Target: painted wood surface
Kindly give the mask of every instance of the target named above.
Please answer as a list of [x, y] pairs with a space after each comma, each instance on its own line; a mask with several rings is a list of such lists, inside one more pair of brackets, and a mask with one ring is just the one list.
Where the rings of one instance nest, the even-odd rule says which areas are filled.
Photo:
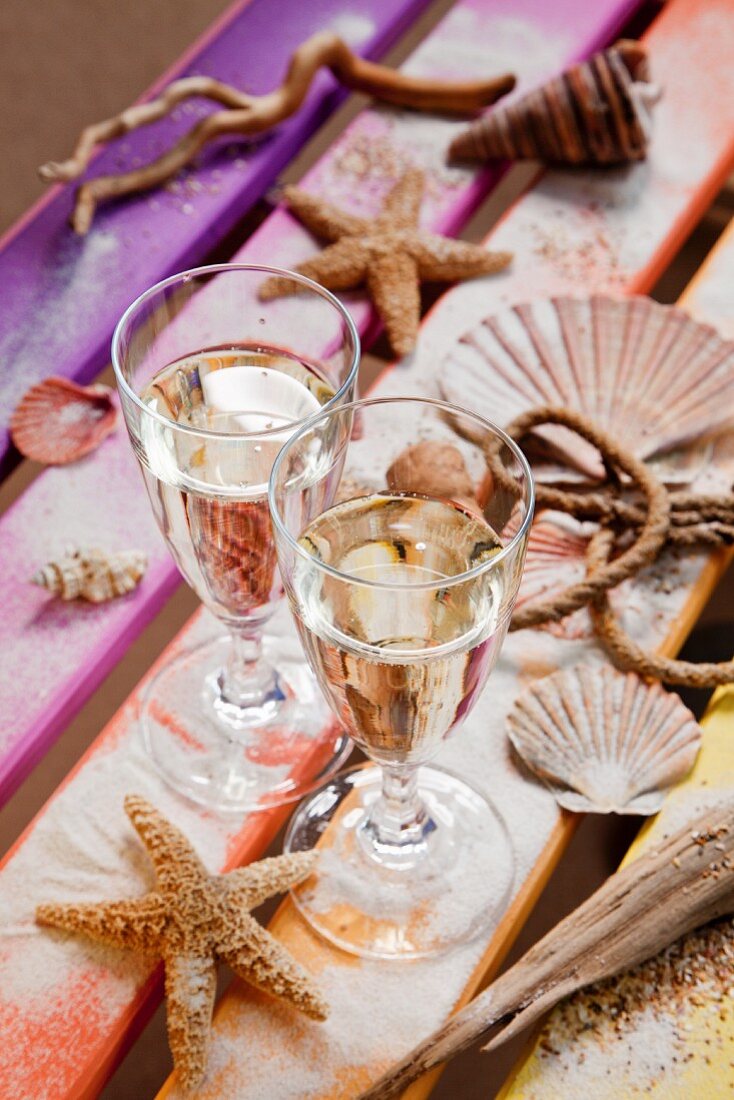
[[[73, 186], [54, 187], [0, 242], [0, 284], [3, 288], [0, 320], [0, 474], [16, 459], [7, 439], [8, 416], [26, 388], [51, 372], [86, 382], [108, 363], [111, 334], [120, 315], [136, 296], [159, 279], [200, 262], [267, 189], [280, 171], [345, 95], [329, 72], [318, 76], [300, 112], [263, 140], [249, 144], [233, 139], [201, 154], [197, 168], [181, 175], [167, 187], [100, 207], [88, 237], [78, 238], [67, 225], [73, 202]], [[381, 56], [428, 3], [424, 0], [240, 0], [145, 94], [148, 99], [173, 78], [188, 75], [211, 75], [256, 95], [269, 91], [280, 81], [292, 51], [311, 34], [329, 28], [339, 33], [358, 53], [374, 58]], [[200, 99], [178, 107], [170, 118], [133, 132], [98, 154], [87, 175], [123, 172], [153, 159], [215, 106]], [[49, 156], [64, 157], [70, 151], [48, 149]], [[94, 121], [94, 105], [90, 105], [90, 122]]]
[[[121, 812], [122, 794], [140, 788], [187, 830], [212, 868], [255, 856], [277, 822], [263, 816], [239, 829], [202, 815], [182, 804], [156, 783], [141, 757], [136, 737], [133, 698], [17, 845], [0, 874], [0, 897], [4, 909], [2, 953], [5, 1026], [0, 1056], [9, 1095], [84, 1095], [92, 1095], [136, 1020], [155, 999], [155, 979], [147, 968], [115, 953], [91, 951], [86, 944], [37, 932], [30, 921], [33, 904], [43, 899], [111, 897], [144, 890], [150, 883]], [[474, 943], [438, 963], [388, 969], [378, 964], [353, 964], [346, 973], [329, 958], [316, 962], [320, 947], [289, 917], [287, 906], [279, 918], [277, 929], [316, 967], [335, 1005], [334, 1032], [315, 1032], [286, 1014], [273, 1014], [272, 1007], [236, 993], [225, 1000], [216, 1031], [210, 1095], [272, 1095], [275, 1080], [285, 1096], [296, 1072], [296, 1095], [350, 1092], [429, 1029], [450, 1010], [465, 988], [477, 981], [493, 950]], [[443, 750], [442, 762], [470, 773], [495, 799], [513, 827], [518, 857], [518, 900], [528, 902], [528, 885], [537, 882], [550, 846], [562, 841], [565, 827], [548, 793], [522, 781], [510, 762], [501, 730], [504, 715], [520, 685], [553, 668], [595, 654], [585, 638], [567, 643], [541, 632], [510, 640], [486, 695], [460, 735]], [[702, 559], [685, 562], [675, 594], [661, 594], [654, 584], [630, 593], [626, 624], [649, 645], [685, 621], [684, 604], [704, 565]], [[689, 75], [703, 72], [703, 60], [696, 69], [696, 5], [690, 0], [675, 0], [652, 31], [649, 43], [662, 70], [684, 33], [689, 47]], [[386, 377], [381, 390], [433, 391], [437, 369], [427, 370], [424, 338], [418, 355]], [[518, 257], [516, 295], [524, 292], [528, 266], [539, 261], [532, 255]], [[458, 333], [474, 318], [460, 315], [463, 288], [450, 293]], [[655, 255], [665, 237], [651, 234], [649, 255]], [[522, 202], [499, 230], [522, 218]], [[208, 629], [202, 615], [187, 635]], [[252, 1058], [268, 1035], [267, 1057]], [[437, 323], [438, 308], [427, 322], [425, 334]], [[703, 581], [692, 598], [706, 598]], [[727, 56], [731, 43], [721, 42], [722, 56]], [[552, 287], [553, 267], [549, 263], [546, 278]], [[709, 71], [713, 60], [707, 50], [704, 64]], [[658, 129], [657, 142], [665, 140], [667, 131]], [[251, 1075], [242, 1089], [241, 1072]], [[624, 235], [635, 235], [628, 221]], [[513, 929], [502, 923], [507, 939]], [[285, 635], [272, 643], [285, 645]]]
[[[0, 799], [7, 797], [178, 584], [179, 575], [155, 525], [122, 425], [95, 453], [70, 467], [45, 470], [0, 520], [0, 645], [9, 656], [0, 673]], [[417, 74], [438, 73], [464, 77], [516, 67], [526, 84], [545, 76], [573, 57], [585, 54], [614, 36], [636, 0], [607, 0], [595, 5], [575, 0], [550, 8], [541, 0], [462, 0], [414, 53], [406, 68]], [[386, 190], [409, 160], [425, 167], [429, 189], [423, 213], [425, 225], [451, 234], [462, 225], [499, 174], [445, 167], [443, 157], [450, 137], [462, 123], [381, 108], [364, 110], [305, 179], [304, 186], [366, 213], [376, 209]], [[141, 587], [123, 600], [96, 607], [65, 606], [47, 600], [42, 591], [26, 582], [35, 569], [68, 544], [100, 545], [112, 549], [135, 546], [148, 552], [150, 565]], [[315, 249], [314, 241], [284, 210], [277, 210], [235, 257], [291, 266]], [[365, 298], [353, 294], [348, 301], [367, 339], [376, 330]]]
[[[730, 999], [722, 996], [718, 984], [693, 991], [697, 1004], [685, 994], [683, 1005], [676, 995], [681, 990], [670, 970], [653, 1013], [658, 1033], [667, 1037], [669, 1044], [662, 1070], [659, 1063], [645, 1066], [625, 1029], [611, 1037], [604, 1025], [581, 1035], [569, 1029], [566, 1013], [552, 1012], [546, 1026], [514, 1070], [500, 1094], [501, 1100], [556, 1100], [559, 1071], [563, 1076], [564, 1096], [617, 1097], [624, 1084], [630, 1094], [658, 1096], [662, 1100], [686, 1100], [698, 1096], [713, 1100], [734, 1092], [734, 1049]], [[690, 776], [669, 796], [661, 813], [644, 826], [622, 865], [643, 854], [666, 829], [679, 827], [688, 815], [692, 816], [734, 788], [734, 686], [715, 691], [702, 723], [705, 732], [702, 751]], [[730, 224], [681, 300], [691, 315], [714, 323], [724, 335], [734, 336], [734, 311], [730, 291], [734, 277], [734, 223]], [[690, 945], [710, 949], [726, 965], [731, 966], [731, 956], [725, 956], [726, 944], [734, 954], [734, 932], [730, 928], [723, 937], [696, 938]], [[572, 1002], [579, 1007], [570, 1018], [575, 1024], [585, 1008], [592, 1019], [598, 1014], [590, 1008], [591, 997], [581, 995]], [[629, 1020], [636, 1031], [652, 1021], [638, 1012]], [[600, 1055], [606, 1058], [603, 1068], [590, 1079], [588, 1069], [599, 1070]], [[679, 957], [685, 968], [687, 957], [697, 952], [691, 951]], [[612, 993], [616, 984], [610, 981], [605, 987]], [[686, 969], [695, 970], [695, 958]]]
[[[353, 1097], [466, 999], [496, 968], [520, 926], [520, 915], [532, 901], [561, 854], [575, 824], [570, 815], [560, 814], [545, 790], [522, 779], [509, 758], [503, 727], [504, 717], [521, 687], [536, 677], [580, 661], [599, 661], [605, 658], [588, 637], [561, 638], [543, 631], [510, 636], [488, 689], [458, 736], [441, 750], [438, 761], [465, 776], [492, 797], [508, 820], [519, 864], [514, 905], [488, 941], [462, 947], [434, 961], [393, 964], [350, 959], [328, 947], [309, 932], [289, 902], [284, 903], [272, 923], [272, 930], [315, 973], [334, 1011], [325, 1025], [310, 1025], [265, 1001], [235, 980], [217, 1008], [209, 1076], [201, 1095], [207, 1098], [253, 1097], [302, 1095], [327, 1100]], [[696, 556], [669, 559], [624, 590], [619, 610], [629, 631], [646, 646], [673, 653], [694, 623], [723, 566], [723, 560]], [[689, 89], [705, 77], [721, 74], [734, 38], [734, 13], [731, 6], [718, 6], [721, 53], [713, 57], [707, 24], [712, 6], [684, 1], [670, 4], [647, 36], [657, 73], [672, 76], [677, 70], [680, 46], [687, 45]], [[441, 301], [424, 324], [418, 355], [378, 384], [378, 394], [431, 390], [427, 357], [420, 365], [423, 348], [440, 364], [441, 336], [448, 344], [478, 318], [475, 287], [458, 287]], [[652, 256], [643, 256], [639, 238], [646, 238], [647, 202], [632, 204], [635, 212], [602, 221], [604, 244], [614, 246], [623, 274], [612, 284], [619, 289], [638, 288], [656, 267]], [[646, 177], [655, 187], [656, 171], [667, 163], [664, 142], [681, 136], [674, 102], [665, 123], [659, 124]], [[559, 216], [563, 194], [560, 180], [571, 180], [571, 192], [583, 180], [556, 174], [545, 179], [545, 192], [555, 196], [543, 226], [550, 232], [565, 229], [565, 219]], [[512, 247], [516, 232], [528, 238], [521, 214], [535, 202], [536, 190], [520, 202], [490, 240]], [[698, 314], [715, 323], [720, 315], [705, 308], [704, 282], [721, 274], [722, 262], [718, 253], [690, 293]], [[428, 1096], [435, 1075], [408, 1090], [410, 1100]], [[606, 209], [616, 214], [615, 192], [595, 175], [595, 187], [606, 187]], [[718, 456], [726, 481], [733, 475], [732, 456]], [[180, 1097], [173, 1077], [159, 1094], [161, 1098]], [[630, 173], [618, 180], [618, 201], [630, 185]], [[533, 289], [542, 287], [542, 279], [533, 271]], [[731, 318], [731, 306], [725, 302], [724, 322]], [[624, 244], [635, 250], [628, 262]], [[546, 1096], [568, 1095], [557, 1088]], [[726, 121], [727, 133], [732, 134], [732, 117]]]
[[[647, 1096], [663, 1100], [722, 1100], [734, 1093], [734, 922], [730, 918], [684, 938], [676, 950], [664, 953], [657, 965], [641, 967], [579, 995], [552, 1012], [532, 1050], [501, 1093], [502, 1100], [556, 1100], [561, 1093], [565, 1100], [610, 1100], [622, 1096]], [[667, 799], [661, 812], [643, 828], [622, 865], [643, 857], [658, 841], [734, 792], [734, 686], [717, 690], [703, 720], [704, 743], [692, 773]]]

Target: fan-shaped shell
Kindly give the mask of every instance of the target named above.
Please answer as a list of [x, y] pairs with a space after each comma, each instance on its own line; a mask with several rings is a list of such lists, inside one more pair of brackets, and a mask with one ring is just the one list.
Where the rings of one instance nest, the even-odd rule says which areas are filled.
[[92, 451], [113, 430], [117, 414], [112, 399], [112, 391], [109, 387], [97, 384], [84, 387], [62, 377], [49, 377], [28, 390], [14, 411], [10, 424], [11, 437], [17, 449], [26, 457], [45, 464], [63, 464], [71, 462]]
[[[520, 587], [515, 606], [516, 611], [525, 604], [547, 599], [574, 584], [581, 582], [586, 574], [586, 554], [589, 538], [583, 531], [582, 525], [572, 518], [555, 514], [545, 513], [533, 522], [529, 535], [526, 556]], [[557, 636], [568, 638], [587, 637], [592, 631], [587, 609], [581, 609], [557, 623], [548, 623], [545, 628]]]
[[634, 673], [622, 673], [608, 666], [579, 665], [540, 680], [520, 696], [508, 718], [508, 737], [523, 760], [550, 788], [561, 805], [573, 811], [653, 814], [661, 807], [667, 789], [681, 780], [692, 767], [701, 744], [701, 731], [692, 714], [675, 694], [665, 692], [659, 683], [648, 684]]
[[82, 598], [94, 603], [100, 603], [128, 593], [136, 587], [147, 569], [147, 556], [144, 552], [135, 550], [112, 553], [96, 548], [86, 548], [68, 551], [63, 557], [50, 561], [32, 577], [32, 582], [67, 601]]
[[651, 134], [651, 107], [660, 94], [660, 89], [648, 82], [646, 50], [638, 42], [622, 41], [611, 48], [596, 54], [517, 99], [492, 110], [459, 134], [450, 145], [449, 157], [460, 160], [539, 159], [547, 163], [578, 165], [616, 165], [644, 159]]
[[[581, 411], [639, 457], [647, 459], [734, 424], [734, 342], [725, 340], [712, 327], [695, 321], [682, 310], [641, 297], [593, 296], [581, 298], [559, 297], [518, 305], [487, 317], [462, 336], [445, 357], [439, 383], [444, 396], [503, 425], [531, 407], [549, 404]], [[563, 428], [541, 428], [538, 434], [587, 475], [600, 478], [605, 475], [597, 450]]]

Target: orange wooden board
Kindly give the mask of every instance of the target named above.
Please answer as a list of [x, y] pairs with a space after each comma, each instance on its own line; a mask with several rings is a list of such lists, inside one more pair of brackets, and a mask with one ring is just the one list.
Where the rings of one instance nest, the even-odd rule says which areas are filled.
[[[521, 779], [508, 758], [502, 727], [505, 714], [520, 687], [542, 674], [599, 655], [589, 638], [559, 639], [542, 631], [511, 636], [490, 685], [460, 734], [443, 749], [438, 761], [463, 773], [492, 796], [511, 826], [519, 863], [515, 899], [489, 941], [464, 946], [437, 960], [392, 964], [351, 960], [311, 936], [287, 902], [274, 919], [273, 930], [317, 975], [334, 1011], [326, 1025], [312, 1025], [235, 982], [217, 1007], [210, 1070], [202, 1097], [267, 1096], [352, 1097], [467, 998], [499, 963], [569, 839], [574, 819], [558, 813], [548, 793]], [[550, 173], [512, 209], [490, 238], [491, 245], [517, 251], [513, 271], [491, 283], [466, 284], [445, 296], [424, 323], [417, 353], [380, 382], [377, 393], [436, 392], [441, 354], [456, 338], [495, 306], [545, 294], [576, 290], [647, 290], [730, 170], [734, 145], [733, 75], [729, 62], [734, 46], [734, 7], [731, 3], [673, 0], [647, 35], [655, 75], [666, 87], [648, 163], [608, 173]], [[652, 574], [625, 593], [624, 623], [643, 644], [673, 652], [693, 625], [723, 566], [723, 560], [698, 555], [678, 561], [675, 590], [661, 594]], [[690, 301], [702, 317], [718, 322], [717, 309], [704, 306], [705, 281], [719, 278], [721, 261], [718, 252], [690, 290]], [[412, 1100], [429, 1094], [431, 1081], [423, 1080], [408, 1091]], [[159, 1095], [178, 1096], [174, 1078]]]

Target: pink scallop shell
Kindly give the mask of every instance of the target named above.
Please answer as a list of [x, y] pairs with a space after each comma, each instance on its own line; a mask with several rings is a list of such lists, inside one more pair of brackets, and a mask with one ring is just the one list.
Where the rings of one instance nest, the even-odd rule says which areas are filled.
[[[680, 309], [645, 298], [595, 295], [581, 298], [559, 297], [522, 304], [485, 317], [455, 343], [443, 362], [440, 378], [441, 394], [503, 425], [538, 404], [578, 409], [643, 460], [669, 453], [734, 424], [734, 342], [725, 340], [710, 326], [697, 322]], [[597, 450], [564, 428], [541, 428], [538, 434], [587, 476], [603, 478], [604, 472]], [[695, 470], [682, 477], [689, 481]]]
[[11, 418], [10, 431], [13, 442], [19, 452], [29, 459], [49, 465], [67, 464], [91, 452], [114, 428], [117, 412], [112, 400], [113, 389], [99, 384], [84, 387], [62, 377], [50, 377], [29, 389], [18, 404]]
[[[516, 603], [517, 610], [527, 603], [544, 601], [558, 594], [566, 588], [583, 580], [586, 573], [586, 553], [589, 537], [578, 522], [570, 517], [545, 513], [533, 522], [530, 532], [523, 575]], [[587, 609], [581, 609], [557, 623], [549, 623], [543, 628], [557, 636], [569, 639], [589, 637], [593, 633]]]

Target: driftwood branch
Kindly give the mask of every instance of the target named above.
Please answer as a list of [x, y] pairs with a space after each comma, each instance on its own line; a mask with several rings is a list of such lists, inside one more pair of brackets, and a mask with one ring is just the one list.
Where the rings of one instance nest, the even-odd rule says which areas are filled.
[[528, 951], [523, 958], [362, 1095], [359, 1100], [386, 1100], [401, 1093], [411, 1082], [436, 1065], [453, 1057], [479, 1040], [488, 1040], [485, 1051], [497, 1047], [537, 1020], [565, 996], [654, 956], [681, 936], [710, 921], [734, 911], [734, 801], [724, 807], [710, 811], [613, 876], [585, 902]]
[[70, 158], [62, 162], [48, 162], [38, 169], [44, 181], [68, 181], [78, 178], [87, 167], [96, 147], [167, 116], [179, 103], [192, 97], [205, 97], [225, 107], [201, 120], [167, 152], [147, 166], [122, 174], [99, 177], [80, 186], [71, 223], [78, 234], [87, 233], [99, 201], [155, 187], [170, 178], [193, 159], [204, 145], [223, 135], [252, 135], [267, 131], [299, 110], [319, 69], [326, 66], [344, 86], [395, 105], [425, 111], [468, 115], [495, 101], [514, 87], [515, 77], [509, 74], [486, 80], [455, 83], [415, 77], [361, 59], [336, 35], [325, 31], [311, 37], [293, 52], [282, 86], [263, 96], [251, 96], [212, 78], [201, 76], [185, 78], [171, 83], [157, 99], [136, 105], [109, 119], [85, 127]]

